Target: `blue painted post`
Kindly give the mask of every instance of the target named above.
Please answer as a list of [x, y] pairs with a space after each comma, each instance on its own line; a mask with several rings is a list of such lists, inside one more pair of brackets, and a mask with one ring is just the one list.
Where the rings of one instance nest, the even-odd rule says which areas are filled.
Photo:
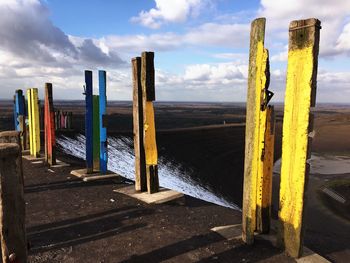
[[100, 70], [99, 71], [99, 97], [100, 101], [99, 105], [100, 123], [100, 171], [102, 174], [106, 174], [107, 170], [108, 155], [107, 136], [107, 121], [106, 108], [107, 104], [106, 89], [106, 71]]
[[15, 106], [14, 110], [15, 126], [15, 130], [20, 131], [21, 131], [21, 127], [22, 128], [18, 118], [20, 115], [24, 116], [25, 114], [25, 103], [24, 99], [23, 92], [22, 90], [16, 90], [15, 97]]
[[18, 126], [18, 116], [17, 111], [18, 113], [17, 106], [17, 92], [16, 92], [13, 98], [14, 99], [13, 103], [14, 102], [13, 106], [14, 105], [13, 111], [14, 115], [13, 118], [14, 116], [14, 129], [17, 130]]
[[86, 106], [85, 121], [85, 125], [86, 147], [86, 167], [87, 173], [92, 173], [93, 171], [93, 95], [92, 97], [93, 90], [92, 75], [92, 71], [85, 70], [85, 100]]

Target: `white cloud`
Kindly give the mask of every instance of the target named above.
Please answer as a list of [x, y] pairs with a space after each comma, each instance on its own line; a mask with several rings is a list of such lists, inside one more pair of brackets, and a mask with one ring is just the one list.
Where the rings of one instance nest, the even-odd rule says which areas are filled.
[[181, 22], [185, 22], [189, 16], [198, 15], [199, 10], [202, 6], [204, 1], [202, 0], [155, 0], [156, 6], [148, 11], [141, 11], [137, 17], [132, 17], [131, 21], [153, 29], [161, 28], [161, 25], [167, 22], [176, 23]]
[[[157, 100], [245, 101], [246, 95], [248, 54], [243, 53], [249, 48], [249, 25], [235, 21], [227, 22], [212, 22], [185, 28], [183, 34], [171, 32], [158, 34], [118, 35], [105, 36], [98, 39], [68, 35], [53, 24], [49, 17], [49, 10], [40, 0], [1, 0], [0, 5], [0, 75], [1, 79], [0, 98], [11, 98], [16, 88], [43, 87], [45, 82], [53, 82], [56, 99], [82, 99], [83, 70], [87, 68], [95, 70], [100, 67], [107, 70], [109, 84], [108, 99], [131, 99], [131, 71], [130, 64], [124, 62], [146, 50], [155, 51], [160, 62], [165, 52], [168, 59], [172, 50], [196, 50], [210, 61], [214, 58], [223, 59], [225, 63], [209, 63], [180, 65], [177, 60], [176, 69], [183, 70], [183, 74], [165, 71], [160, 68], [156, 68]], [[271, 90], [275, 92], [274, 100], [280, 101], [284, 99], [285, 69], [273, 68], [276, 64], [280, 67], [280, 61], [286, 61], [287, 51], [286, 45], [289, 21], [300, 17], [295, 13], [300, 11], [300, 0], [295, 5], [287, 6], [278, 4], [272, 5], [270, 1], [262, 1], [266, 4], [261, 8], [260, 13], [268, 15], [267, 26], [273, 35], [267, 32], [266, 41], [271, 41], [272, 57]], [[350, 72], [329, 72], [320, 70], [318, 76], [318, 101], [327, 101], [331, 100], [344, 101], [349, 92]], [[333, 28], [335, 36], [327, 47], [321, 47], [324, 56], [349, 54], [350, 24], [346, 17], [345, 11], [341, 11], [339, 21], [334, 24], [326, 12], [320, 11], [326, 18], [322, 19], [323, 27], [320, 40], [325, 36], [324, 29]], [[193, 15], [191, 7], [184, 18], [177, 14], [172, 18], [166, 15], [153, 18], [156, 23], [179, 22]], [[338, 11], [338, 7], [332, 7], [331, 15]], [[326, 5], [324, 0], [319, 5]]]
[[228, 24], [206, 23], [196, 27], [190, 28], [187, 32], [181, 35], [171, 32], [159, 34], [153, 34], [147, 35], [143, 34], [133, 35], [126, 35], [122, 36], [118, 35], [113, 35], [102, 37], [101, 39], [95, 40], [96, 45], [102, 46], [108, 50], [117, 50], [126, 54], [134, 54], [145, 50], [162, 51], [169, 51], [187, 47], [190, 46], [198, 48], [199, 47], [217, 47], [240, 48], [249, 45], [249, 24]]
[[327, 0], [281, 0], [277, 1], [273, 0], [261, 0], [261, 7], [258, 13], [259, 16], [263, 16], [267, 18], [267, 36], [272, 35], [285, 41], [287, 41], [288, 35], [288, 28], [289, 22], [293, 20], [310, 18], [314, 17], [320, 20], [322, 25], [320, 43], [320, 56], [327, 57], [331, 57], [335, 55], [344, 54], [350, 52], [350, 46], [342, 37], [342, 35], [346, 36], [349, 29], [344, 26], [350, 17], [350, 1], [344, 0], [335, 0], [331, 1]]
[[202, 44], [213, 45], [224, 47], [243, 47], [249, 43], [249, 32], [250, 28], [249, 24], [226, 24], [210, 23], [206, 23], [198, 27], [191, 29], [188, 33], [184, 35], [185, 42], [198, 45]]
[[[104, 49], [95, 43], [93, 39], [85, 38], [76, 38], [68, 36], [60, 29], [53, 24], [49, 18], [49, 11], [45, 5], [39, 0], [8, 0], [0, 2], [0, 24], [1, 28], [0, 33], [0, 74], [2, 78], [0, 93], [0, 97], [11, 97], [15, 89], [37, 86], [38, 84], [42, 85], [46, 82], [55, 81], [55, 85], [63, 92], [59, 98], [71, 98], [71, 93], [64, 89], [70, 87], [73, 89], [77, 85], [72, 83], [80, 76], [81, 81], [83, 78], [83, 69], [88, 68], [95, 69], [100, 66], [109, 67], [119, 67], [125, 63], [123, 62], [115, 50], [108, 50]], [[82, 93], [76, 93], [78, 96]]]
[[350, 23], [349, 23], [345, 25], [342, 32], [337, 40], [335, 48], [338, 52], [346, 52], [349, 56], [350, 52]]
[[206, 64], [200, 64], [190, 65], [186, 67], [184, 78], [185, 80], [199, 83], [204, 82], [208, 84], [213, 84], [217, 85], [222, 84], [237, 83], [241, 83], [246, 81], [247, 73], [247, 65], [236, 65], [233, 63], [219, 63], [214, 65]]
[[246, 66], [244, 65], [239, 66], [226, 63], [219, 63], [214, 65], [206, 64], [196, 64], [186, 66], [184, 75], [176, 74], [172, 74], [158, 69], [156, 72], [157, 99], [162, 100], [199, 101], [243, 101], [246, 97], [246, 78], [243, 73]]

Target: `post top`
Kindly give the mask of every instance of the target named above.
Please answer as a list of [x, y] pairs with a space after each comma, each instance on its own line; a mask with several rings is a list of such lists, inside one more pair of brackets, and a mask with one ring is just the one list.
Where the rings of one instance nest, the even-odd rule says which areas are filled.
[[310, 27], [314, 26], [318, 28], [321, 28], [321, 21], [315, 18], [309, 18], [307, 19], [295, 20], [291, 21], [289, 26], [289, 30], [295, 30], [303, 28]]
[[14, 155], [19, 154], [20, 150], [19, 145], [15, 143], [0, 143], [0, 158], [1, 158], [5, 157], [9, 155]]
[[136, 57], [132, 58], [132, 61], [136, 61], [141, 60], [141, 57]]
[[18, 131], [2, 131], [4, 132], [0, 132], [0, 137], [7, 137], [11, 136], [12, 138], [12, 136], [16, 137], [14, 136], [19, 136], [20, 132]]

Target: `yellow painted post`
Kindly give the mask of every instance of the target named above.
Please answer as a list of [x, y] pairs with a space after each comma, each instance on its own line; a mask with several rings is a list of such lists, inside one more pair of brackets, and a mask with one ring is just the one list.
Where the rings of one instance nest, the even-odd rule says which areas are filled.
[[270, 229], [271, 208], [272, 190], [273, 163], [274, 159], [274, 147], [275, 127], [275, 123], [274, 106], [268, 106], [264, 112], [265, 125], [263, 123], [264, 130], [264, 134], [261, 134], [263, 141], [262, 149], [258, 149], [261, 151], [261, 159], [259, 163], [260, 167], [258, 178], [258, 184], [257, 207], [257, 223], [256, 230], [261, 233], [268, 233]]
[[27, 96], [28, 114], [28, 118], [29, 136], [29, 141], [30, 155], [34, 155], [33, 146], [33, 139], [32, 122], [32, 104], [31, 106], [32, 100], [32, 96], [31, 89], [28, 89], [27, 92]]
[[261, 226], [262, 218], [256, 218], [261, 216], [262, 204], [262, 199], [263, 193], [258, 189], [263, 190], [264, 174], [264, 155], [265, 141], [267, 104], [273, 93], [268, 91], [269, 81], [269, 69], [268, 50], [264, 48], [265, 26], [266, 18], [258, 18], [252, 22], [250, 40], [250, 54], [249, 61], [248, 84], [246, 111], [246, 126], [245, 149], [244, 180], [243, 196], [242, 227], [242, 240], [248, 244], [254, 243], [254, 232], [257, 230], [263, 232], [258, 227], [257, 221], [260, 222], [259, 226]]
[[310, 107], [315, 106], [316, 84], [319, 43], [320, 21], [313, 18], [312, 19], [292, 21], [289, 28], [289, 41], [288, 66], [284, 112], [282, 147], [282, 159], [280, 189], [280, 198], [279, 217], [280, 225], [278, 238], [279, 244], [285, 248], [287, 253], [293, 257], [298, 257], [302, 255], [303, 241], [303, 218], [305, 202], [305, 194], [309, 169], [309, 165], [307, 162], [310, 153], [311, 139], [308, 133], [312, 132], [312, 116], [310, 116]]
[[30, 115], [29, 121], [30, 129], [30, 133], [31, 140], [30, 138], [31, 145], [30, 150], [31, 148], [31, 155], [35, 157], [39, 157], [40, 155], [40, 131], [39, 106], [38, 93], [38, 89], [34, 88], [29, 90], [30, 94], [28, 102], [28, 111]]
[[144, 127], [144, 148], [145, 152], [146, 172], [146, 177], [147, 183], [148, 193], [154, 193], [159, 191], [158, 167], [157, 165], [158, 161], [158, 157], [156, 141], [156, 133], [155, 128], [154, 113], [153, 102], [155, 99], [155, 92], [154, 69], [154, 52], [143, 52], [141, 60], [141, 81], [142, 89], [143, 105]]

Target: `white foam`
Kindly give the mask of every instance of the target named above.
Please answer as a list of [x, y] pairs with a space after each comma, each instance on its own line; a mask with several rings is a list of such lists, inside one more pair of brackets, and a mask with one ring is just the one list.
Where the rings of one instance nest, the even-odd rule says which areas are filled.
[[[159, 181], [161, 186], [167, 188], [213, 203], [241, 211], [240, 208], [235, 204], [228, 201], [202, 186], [197, 183], [190, 177], [191, 169], [182, 165], [166, 159], [160, 156], [158, 166], [158, 171]], [[127, 137], [108, 138], [108, 169], [121, 175], [131, 180], [134, 180], [135, 169], [134, 168], [134, 162], [133, 141]], [[79, 135], [74, 139], [64, 136], [57, 138], [57, 142], [63, 150], [66, 153], [85, 160], [85, 136]]]

